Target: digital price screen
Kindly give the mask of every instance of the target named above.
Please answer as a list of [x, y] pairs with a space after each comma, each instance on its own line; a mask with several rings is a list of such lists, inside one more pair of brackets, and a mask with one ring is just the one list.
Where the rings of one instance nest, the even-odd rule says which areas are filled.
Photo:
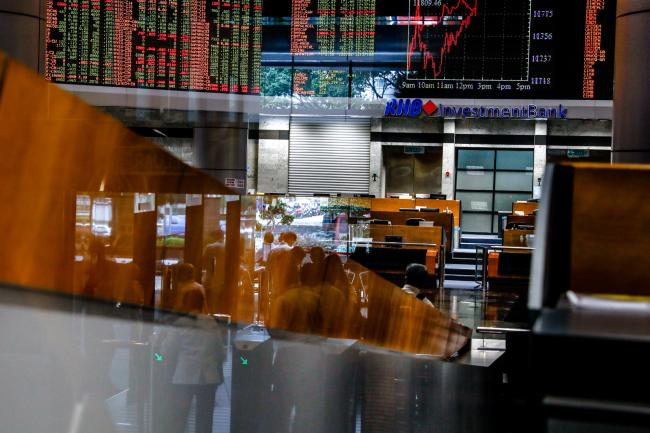
[[616, 0], [444, 0], [279, 0], [265, 4], [263, 66], [307, 68], [311, 65], [341, 69], [349, 66], [352, 77], [363, 77], [370, 88], [365, 92], [356, 81], [352, 87], [357, 95], [373, 94], [377, 97], [405, 97], [547, 99], [612, 99]]
[[309, 54], [332, 55], [368, 56], [375, 52], [376, 0], [292, 0], [291, 49], [291, 54], [304, 56]]
[[404, 94], [430, 94], [460, 97], [464, 94], [485, 97], [521, 97], [583, 99], [611, 99], [613, 91], [613, 71], [616, 0], [585, 0], [569, 2], [556, 0], [411, 0], [408, 6], [408, 37], [405, 81], [401, 83]]
[[231, 0], [226, 2], [213, 0], [47, 0], [46, 33], [46, 77], [56, 83], [82, 84], [161, 89], [190, 90], [228, 93], [257, 94], [261, 93], [260, 74], [262, 47], [262, 0]]

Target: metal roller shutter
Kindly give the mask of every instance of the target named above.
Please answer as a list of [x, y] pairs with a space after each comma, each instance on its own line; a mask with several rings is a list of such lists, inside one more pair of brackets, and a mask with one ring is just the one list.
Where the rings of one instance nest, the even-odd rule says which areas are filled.
[[289, 193], [294, 194], [325, 194], [332, 193], [369, 194], [370, 146], [370, 119], [353, 119], [320, 117], [322, 118], [291, 118], [289, 161]]

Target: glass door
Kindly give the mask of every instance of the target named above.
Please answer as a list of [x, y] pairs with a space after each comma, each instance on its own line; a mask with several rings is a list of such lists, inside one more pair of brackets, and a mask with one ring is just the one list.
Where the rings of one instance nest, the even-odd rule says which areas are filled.
[[511, 211], [513, 202], [532, 198], [533, 184], [534, 152], [530, 150], [465, 149], [457, 149], [457, 155], [456, 198], [462, 201], [463, 216], [462, 221], [462, 229], [464, 233], [498, 233], [498, 211]]

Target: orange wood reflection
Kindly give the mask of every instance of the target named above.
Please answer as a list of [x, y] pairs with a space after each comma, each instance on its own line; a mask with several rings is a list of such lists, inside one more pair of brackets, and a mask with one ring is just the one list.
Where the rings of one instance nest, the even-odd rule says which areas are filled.
[[212, 179], [189, 167], [151, 143], [139, 137], [110, 117], [87, 105], [77, 98], [44, 81], [21, 65], [2, 58], [3, 69], [0, 105], [0, 144], [3, 153], [0, 159], [0, 202], [3, 210], [0, 214], [2, 247], [0, 251], [0, 280], [32, 287], [71, 291], [74, 259], [74, 212], [76, 192], [97, 191], [130, 192], [169, 192], [226, 194], [230, 191]]
[[[188, 166], [104, 114], [0, 55], [0, 204], [0, 281], [35, 288], [149, 306], [175, 308], [190, 312], [227, 313], [236, 321], [249, 322], [255, 318], [254, 286], [268, 287], [268, 277], [273, 285], [265, 324], [286, 330], [339, 338], [353, 338], [391, 349], [448, 357], [465, 345], [471, 332], [440, 311], [402, 293], [399, 289], [357, 265], [333, 263], [332, 271], [325, 271], [310, 280], [302, 278], [300, 265], [291, 254], [281, 257], [275, 269], [258, 269], [255, 264], [254, 229], [255, 199], [243, 198], [225, 203], [205, 195], [231, 195], [231, 191], [208, 176]], [[204, 201], [185, 211], [186, 225], [183, 240], [157, 234], [158, 207], [168, 195], [198, 194]], [[86, 201], [92, 204], [110, 199], [112, 226], [94, 230], [116, 233], [111, 236], [112, 261], [107, 260], [105, 243], [79, 220], [79, 207]], [[157, 193], [156, 208], [141, 213], [133, 211], [134, 193]], [[168, 298], [155, 299], [153, 282], [159, 272], [157, 263], [163, 263], [163, 285], [169, 281]], [[179, 299], [203, 285], [204, 297], [189, 296], [193, 306], [179, 305]], [[210, 264], [223, 278], [209, 280], [205, 275]], [[190, 274], [186, 285], [174, 286], [175, 281]], [[226, 233], [218, 233], [223, 222]]]

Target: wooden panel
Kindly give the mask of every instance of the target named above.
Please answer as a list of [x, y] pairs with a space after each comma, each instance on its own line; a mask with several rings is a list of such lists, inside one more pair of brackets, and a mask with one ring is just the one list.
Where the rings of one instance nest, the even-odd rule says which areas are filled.
[[384, 212], [399, 212], [403, 208], [415, 208], [415, 200], [389, 199], [380, 199], [376, 198], [371, 200], [371, 211]]
[[[0, 214], [0, 281], [25, 286], [73, 294], [74, 256], [75, 225], [71, 215], [76, 193], [124, 193], [233, 194], [230, 190], [204, 174], [184, 164], [148, 141], [135, 135], [119, 123], [15, 63], [8, 63], [0, 89], [0, 146], [2, 150], [0, 161], [0, 200], [6, 208]], [[367, 277], [368, 315], [361, 336], [355, 326], [345, 327], [351, 338], [362, 338], [364, 342], [398, 350], [448, 357], [463, 347], [471, 335], [471, 331], [457, 324], [447, 315], [403, 293], [396, 287], [371, 274]], [[238, 283], [244, 283], [239, 263], [239, 204], [234, 202], [229, 205], [227, 231], [228, 267], [226, 271], [228, 289], [223, 298], [225, 310], [235, 313], [245, 301], [244, 290], [238, 290]], [[133, 242], [134, 257], [141, 268], [140, 278], [150, 300], [155, 247], [155, 211], [134, 219], [134, 231], [144, 231]], [[332, 309], [335, 321], [341, 318], [340, 310]], [[354, 321], [362, 320], [357, 308]], [[351, 302], [342, 309], [358, 307]]]
[[398, 212], [404, 208], [414, 208], [419, 207], [436, 208], [443, 212], [448, 208], [454, 216], [454, 223], [456, 227], [460, 227], [461, 217], [461, 202], [456, 200], [439, 200], [419, 199], [415, 200], [393, 199], [387, 198], [385, 199], [372, 199], [371, 203], [371, 211], [376, 212]]
[[650, 267], [648, 263], [650, 256], [650, 168], [634, 166], [601, 166], [576, 164], [572, 221], [571, 262], [571, 286], [575, 291], [585, 293], [615, 293], [635, 295], [650, 295]]
[[213, 179], [189, 167], [148, 141], [136, 135], [112, 118], [87, 105], [77, 98], [46, 82], [24, 67], [14, 62], [9, 62], [4, 72], [0, 96], [0, 146], [2, 150], [0, 161], [0, 201], [11, 209], [0, 213], [0, 240], [3, 246], [0, 250], [0, 280], [26, 286], [55, 289], [72, 293], [70, 274], [73, 275], [74, 257], [66, 245], [75, 235], [73, 225], [67, 224], [65, 197], [72, 197], [79, 192], [187, 192], [225, 194], [232, 192]]
[[[504, 230], [503, 244], [504, 246], [515, 247], [527, 247], [525, 240], [525, 235], [534, 235], [535, 231], [525, 230]], [[523, 241], [521, 240], [523, 236]]]
[[536, 216], [532, 215], [523, 216], [513, 215], [508, 215], [507, 218], [507, 225], [512, 224], [529, 225], [534, 227], [536, 223]]
[[[413, 243], [434, 244], [440, 246], [442, 243], [442, 227], [416, 227], [393, 225], [390, 226], [374, 225], [370, 227], [370, 232], [374, 241], [379, 242], [384, 242], [386, 236], [401, 236], [404, 243]], [[418, 249], [423, 247], [414, 247]]]
[[416, 207], [438, 208], [443, 213], [447, 208], [453, 213], [454, 217], [454, 221], [455, 227], [460, 227], [461, 223], [461, 216], [462, 212], [461, 205], [461, 201], [457, 200], [440, 200], [420, 199], [416, 199]]
[[499, 264], [499, 259], [500, 253], [496, 252], [490, 252], [488, 258], [488, 278], [498, 278], [499, 276], [498, 272]]
[[518, 202], [514, 202], [512, 206], [512, 213], [514, 214], [517, 212], [522, 212], [526, 215], [533, 215], [535, 211], [539, 208], [539, 203]]
[[452, 214], [420, 212], [377, 212], [373, 211], [371, 214], [372, 219], [388, 220], [394, 225], [406, 225], [406, 220], [413, 218], [421, 218], [427, 221], [433, 221], [436, 226], [440, 226], [444, 229], [446, 237], [446, 244], [447, 252], [451, 254], [451, 246], [453, 241], [452, 218]]

